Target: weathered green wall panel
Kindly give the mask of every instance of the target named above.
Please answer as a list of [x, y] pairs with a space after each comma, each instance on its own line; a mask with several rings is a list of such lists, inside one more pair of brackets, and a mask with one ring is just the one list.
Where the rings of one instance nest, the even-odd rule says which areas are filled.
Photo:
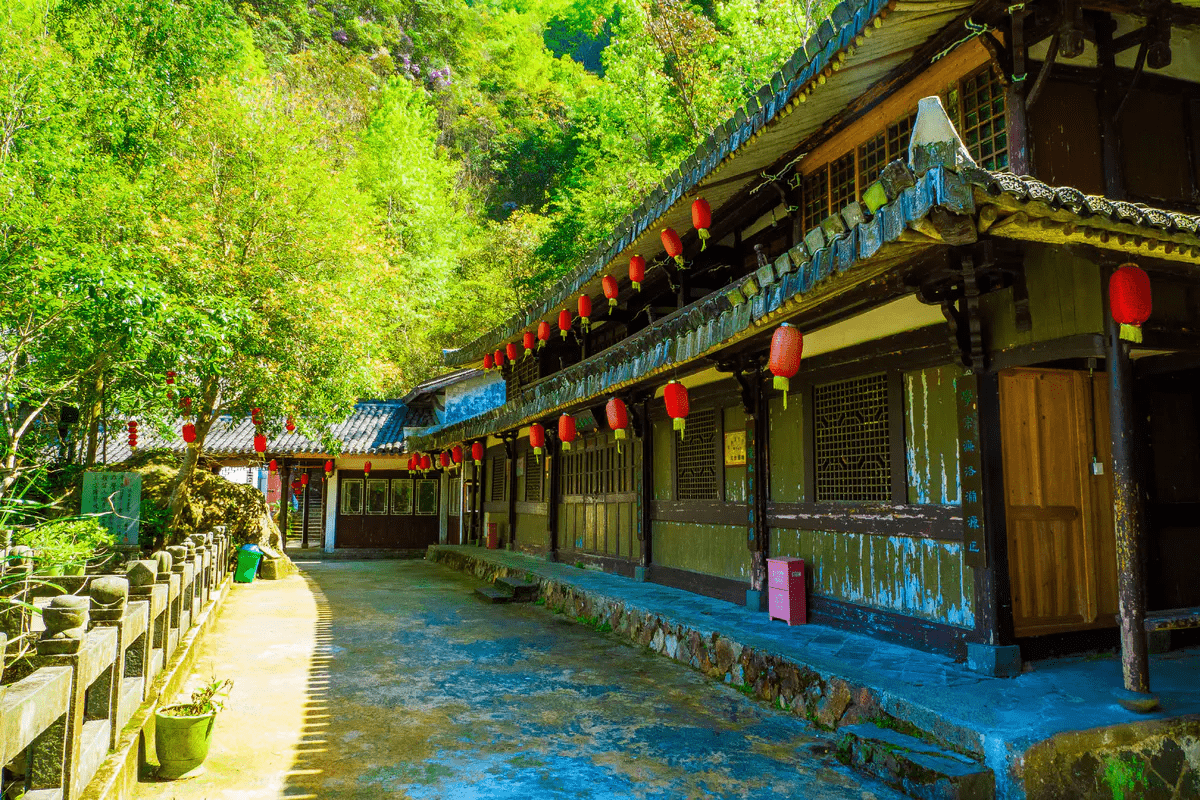
[[[746, 502], [746, 466], [724, 466], [724, 498], [726, 502]], [[746, 431], [747, 417], [742, 407], [738, 405], [725, 408], [723, 412], [723, 430], [719, 444], [718, 469], [724, 464], [724, 432], [735, 431]]]
[[746, 530], [740, 526], [718, 525], [701, 525], [660, 521], [654, 521], [652, 525], [652, 542], [651, 555], [656, 565], [744, 581], [750, 580], [750, 554], [746, 545]]
[[768, 425], [770, 449], [770, 499], [780, 502], [803, 502], [804, 470], [804, 448], [809, 444], [804, 440], [803, 407], [803, 397], [796, 391], [789, 395], [788, 409], [784, 410], [782, 396], [775, 392], [768, 402]]
[[1104, 329], [1101, 274], [1099, 266], [1060, 247], [1032, 244], [1026, 248], [1025, 269], [1032, 321], [1032, 331], [1017, 332], [1011, 288], [986, 295], [981, 300], [990, 346], [994, 349], [1002, 349], [1084, 333], [1102, 333]]
[[966, 628], [974, 628], [973, 595], [973, 571], [963, 564], [961, 543], [918, 538], [890, 537], [863, 534], [771, 529], [771, 552], [774, 557], [797, 557], [805, 559], [813, 592], [832, 599], [869, 606]]
[[548, 547], [548, 517], [540, 515], [517, 513], [516, 518], [516, 540], [519, 547]]
[[674, 432], [670, 420], [654, 422], [652, 426], [653, 444], [653, 475], [654, 489], [653, 496], [655, 500], [673, 500], [674, 486], [674, 455], [673, 438]]
[[954, 392], [954, 380], [963, 373], [962, 368], [955, 364], [904, 373], [906, 460], [907, 464], [908, 502], [916, 504], [959, 504], [961, 500], [959, 478], [957, 409]]

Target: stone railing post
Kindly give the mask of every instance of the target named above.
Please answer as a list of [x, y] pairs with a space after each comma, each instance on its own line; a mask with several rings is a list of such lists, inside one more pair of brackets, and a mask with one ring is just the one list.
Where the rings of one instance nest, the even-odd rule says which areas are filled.
[[158, 563], [153, 560], [138, 560], [127, 563], [126, 577], [129, 582], [129, 606], [145, 605], [146, 629], [143, 638], [135, 641], [126, 655], [126, 675], [139, 676], [143, 679], [143, 699], [148, 698], [150, 686], [165, 662], [166, 608], [166, 586], [159, 588], [156, 583]]
[[172, 628], [176, 629], [176, 642], [181, 641], [183, 636], [190, 625], [191, 608], [189, 599], [186, 594], [190, 588], [187, 574], [187, 551], [185, 547], [178, 545], [168, 547], [167, 552], [172, 556], [172, 575], [171, 622]]
[[110, 701], [111, 713], [110, 748], [115, 748], [121, 730], [141, 703], [145, 690], [146, 643], [148, 639], [148, 603], [144, 601], [133, 603], [128, 602], [130, 587], [127, 577], [101, 576], [93, 579], [90, 584], [92, 622], [94, 626], [114, 627], [117, 631], [117, 643], [112, 670]]
[[[165, 658], [169, 660], [179, 641], [180, 615], [181, 611], [180, 594], [182, 586], [181, 581], [181, 575], [177, 568], [174, 554], [169, 550], [160, 552], [155, 555], [159, 562], [158, 583], [165, 583], [167, 587], [167, 621], [165, 647]], [[167, 574], [164, 578], [164, 567]]]

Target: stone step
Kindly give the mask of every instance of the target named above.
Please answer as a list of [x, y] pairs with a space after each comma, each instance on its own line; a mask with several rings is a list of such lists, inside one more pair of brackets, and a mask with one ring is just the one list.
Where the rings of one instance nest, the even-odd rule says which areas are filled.
[[475, 595], [489, 603], [508, 603], [513, 601], [513, 594], [499, 589], [493, 586], [485, 586], [475, 589]]
[[511, 592], [514, 601], [521, 602], [533, 602], [537, 597], [539, 589], [538, 584], [515, 578], [509, 577], [500, 577], [496, 579], [495, 584], [498, 588]]
[[991, 770], [970, 758], [909, 735], [867, 723], [841, 727], [837, 750], [839, 759], [856, 770], [869, 774], [912, 797], [922, 800], [995, 800], [995, 777]]

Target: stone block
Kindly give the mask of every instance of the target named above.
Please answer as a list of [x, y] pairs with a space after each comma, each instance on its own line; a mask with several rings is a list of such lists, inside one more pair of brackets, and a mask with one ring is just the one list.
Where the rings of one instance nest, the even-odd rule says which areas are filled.
[[1021, 673], [1022, 664], [1019, 646], [1014, 645], [1004, 646], [967, 642], [967, 665], [969, 669], [993, 677], [1015, 677]]

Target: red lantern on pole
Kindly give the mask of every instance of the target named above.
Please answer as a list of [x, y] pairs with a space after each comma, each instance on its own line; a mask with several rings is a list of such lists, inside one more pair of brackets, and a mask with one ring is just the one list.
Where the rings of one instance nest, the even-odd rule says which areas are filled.
[[612, 275], [605, 275], [602, 279], [602, 284], [603, 292], [608, 300], [609, 313], [611, 316], [613, 308], [617, 305], [619, 292], [617, 281]]
[[267, 448], [267, 437], [261, 433], [255, 435], [253, 441], [253, 445], [256, 452], [260, 455], [264, 454]]
[[364, 463], [364, 477], [369, 477], [370, 472], [373, 464], [369, 460]]
[[613, 397], [606, 403], [606, 416], [609, 427], [613, 430], [615, 439], [626, 439], [626, 430], [629, 424], [628, 410], [624, 401], [617, 397]]
[[447, 468], [450, 466], [451, 462], [450, 454], [446, 451], [442, 451], [439, 456], [439, 463], [442, 468]]
[[300, 475], [300, 483], [302, 487], [307, 487], [310, 480], [309, 473], [305, 472]]
[[683, 256], [683, 246], [679, 235], [671, 228], [666, 228], [661, 231], [660, 237], [664, 248], [668, 257], [673, 258], [681, 269], [686, 266]]
[[710, 237], [709, 229], [711, 226], [711, 208], [708, 202], [702, 197], [698, 197], [692, 204], [691, 211], [693, 226], [697, 231], [698, 237], [702, 243], [701, 252], [706, 248], [707, 241]]
[[457, 444], [452, 447], [451, 454], [452, 461], [456, 465], [462, 465], [464, 451], [461, 444]]
[[524, 357], [531, 355], [535, 346], [535, 334], [531, 331], [526, 331], [523, 335]]
[[644, 258], [640, 255], [635, 255], [631, 257], [629, 265], [629, 276], [632, 287], [635, 291], [640, 291], [641, 284], [645, 277], [646, 263]]
[[1110, 277], [1109, 290], [1109, 300], [1112, 317], [1120, 326], [1119, 336], [1123, 340], [1139, 343], [1143, 340], [1141, 327], [1148, 319], [1152, 311], [1151, 285], [1147, 273], [1135, 264], [1127, 263], [1118, 268]]
[[585, 294], [581, 294], [577, 302], [578, 312], [581, 319], [581, 329], [586, 332], [590, 329], [590, 323], [589, 319], [592, 312], [592, 305], [590, 297]]
[[505, 358], [504, 351], [497, 349], [493, 355], [494, 363], [497, 368], [502, 368], [504, 364]]
[[670, 381], [664, 389], [664, 399], [668, 415], [673, 421], [673, 429], [680, 431], [681, 441], [685, 436], [685, 424], [689, 411], [689, 405], [687, 389], [677, 381]]
[[482, 442], [476, 441], [471, 445], [472, 459], [476, 467], [481, 466], [485, 453], [485, 449]]
[[529, 440], [534, 452], [535, 456], [540, 457], [543, 453], [545, 441], [545, 428], [539, 423], [533, 423], [530, 427]]
[[486, 353], [483, 358], [483, 369], [488, 370], [492, 369], [495, 363], [493, 355], [490, 353]]
[[508, 361], [515, 365], [518, 357], [518, 345], [514, 342], [509, 342], [506, 346], [505, 350]]
[[575, 417], [565, 413], [560, 416], [558, 423], [558, 434], [561, 442], [563, 451], [571, 450], [572, 444], [576, 439], [577, 434]]
[[770, 351], [769, 369], [773, 376], [773, 388], [783, 391], [783, 409], [787, 409], [787, 396], [790, 378], [794, 377], [800, 367], [803, 345], [803, 336], [797, 328], [786, 323], [782, 323], [773, 334]]
[[194, 443], [197, 437], [196, 429], [194, 424], [189, 422], [183, 425], [182, 430], [182, 437], [186, 444]]
[[332, 475], [334, 470], [334, 462], [331, 460], [327, 460], [324, 465], [324, 469], [325, 477], [329, 479]]
[[561, 336], [565, 341], [572, 325], [572, 318], [570, 313], [566, 308], [560, 311], [558, 318], [558, 325]]
[[546, 344], [550, 336], [551, 330], [549, 322], [543, 320], [539, 322], [537, 330], [537, 337], [538, 341], [537, 348], [540, 351]]

